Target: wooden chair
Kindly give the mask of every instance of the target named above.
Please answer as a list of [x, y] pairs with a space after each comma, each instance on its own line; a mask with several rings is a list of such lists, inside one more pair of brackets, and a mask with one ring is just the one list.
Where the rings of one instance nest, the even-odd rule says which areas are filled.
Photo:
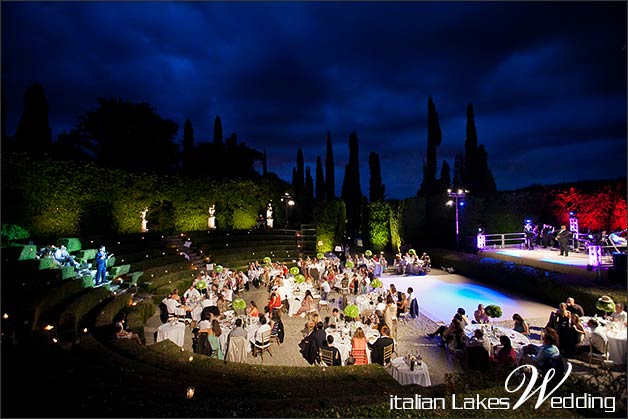
[[276, 342], [278, 347], [279, 345], [280, 347], [281, 343], [279, 339], [279, 336], [276, 334], [272, 334], [271, 332], [270, 338], [270, 342]]
[[368, 363], [368, 358], [366, 352], [366, 350], [362, 349], [352, 349], [351, 353], [353, 356], [355, 360], [355, 365], [367, 365]]
[[599, 354], [594, 351], [592, 342], [590, 340], [589, 344], [588, 365], [590, 367], [592, 366], [593, 358], [601, 361], [603, 365], [607, 365], [613, 361], [609, 361], [608, 340], [604, 342], [604, 354]]
[[392, 356], [392, 355], [394, 351], [394, 344], [390, 344], [385, 347], [384, 346], [383, 355], [383, 363], [385, 367], [389, 366], [391, 364]]
[[328, 313], [329, 311], [329, 302], [326, 300], [322, 300], [321, 298], [318, 303], [318, 310], [321, 311], [323, 307]]
[[259, 345], [256, 341], [253, 347], [253, 354], [255, 357], [259, 353], [263, 362], [263, 353], [267, 351], [270, 356], [273, 356], [270, 350], [271, 338], [271, 331], [269, 330], [262, 333], [262, 341]]
[[319, 353], [320, 355], [321, 365], [324, 366], [333, 366], [333, 351], [328, 349], [321, 348]]
[[248, 341], [245, 336], [241, 336], [237, 337], [233, 337], [229, 339], [227, 354], [226, 359], [229, 362], [233, 362], [244, 363], [247, 357], [247, 347]]

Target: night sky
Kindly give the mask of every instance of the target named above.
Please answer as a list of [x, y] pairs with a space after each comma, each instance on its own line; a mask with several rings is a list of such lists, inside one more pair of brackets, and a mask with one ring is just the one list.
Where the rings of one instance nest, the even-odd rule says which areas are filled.
[[387, 198], [413, 197], [420, 185], [427, 141], [427, 99], [431, 95], [438, 111], [444, 140], [438, 150], [439, 171], [444, 158], [453, 167], [455, 153], [464, 149], [466, 104], [473, 102], [479, 143], [485, 145], [498, 190], [510, 190], [531, 185], [625, 176], [627, 171], [627, 2], [513, 2], [293, 3], [148, 2], [73, 3], [15, 3], [2, 1], [2, 83], [8, 102], [8, 134], [13, 135], [22, 111], [24, 91], [35, 81], [42, 83], [48, 99], [53, 137], [75, 125], [77, 116], [97, 108], [97, 97], [115, 97], [152, 104], [160, 115], [179, 124], [178, 142], [186, 119], [192, 120], [196, 142], [210, 140], [215, 116], [221, 116], [225, 137], [236, 131], [239, 140], [261, 151], [267, 148], [269, 169], [289, 182], [298, 147], [303, 147], [305, 160], [314, 175], [317, 154], [324, 160], [326, 132], [331, 130], [336, 167], [337, 195], [340, 191], [351, 131], [359, 136], [362, 192], [368, 195], [368, 152], [379, 152]]

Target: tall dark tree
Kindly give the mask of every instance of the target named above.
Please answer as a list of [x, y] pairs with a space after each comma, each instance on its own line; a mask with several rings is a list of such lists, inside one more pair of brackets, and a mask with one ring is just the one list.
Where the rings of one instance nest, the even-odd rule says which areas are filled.
[[216, 116], [214, 123], [213, 140], [213, 144], [216, 145], [222, 145], [223, 137], [223, 130], [220, 116]]
[[176, 170], [178, 163], [178, 150], [173, 140], [178, 130], [177, 124], [170, 120], [163, 119], [158, 115], [153, 107], [146, 103], [134, 103], [120, 99], [101, 99], [99, 101], [99, 108], [80, 117], [79, 122], [67, 139], [73, 139], [78, 147], [82, 148], [96, 158], [101, 164], [133, 170], [152, 172], [162, 172]]
[[363, 197], [360, 184], [359, 163], [358, 137], [356, 133], [352, 132], [349, 138], [349, 161], [345, 168], [345, 176], [343, 180], [342, 198], [345, 202], [347, 210], [347, 231], [351, 234], [355, 235], [361, 231], [361, 210]]
[[266, 149], [264, 149], [263, 156], [263, 173], [262, 173], [265, 178], [268, 174], [267, 167], [267, 156]]
[[303, 222], [311, 222], [313, 209], [315, 205], [314, 188], [314, 184], [310, 168], [311, 167], [307, 166], [305, 172], [305, 176], [304, 195], [302, 208], [303, 218]]
[[335, 170], [333, 152], [331, 139], [329, 130], [327, 134], [326, 146], [325, 169], [326, 173], [325, 183], [326, 187], [326, 191], [325, 195], [327, 200], [331, 200], [335, 199]]
[[27, 90], [24, 97], [24, 107], [22, 115], [17, 127], [16, 137], [18, 148], [37, 154], [43, 154], [50, 150], [52, 143], [52, 139], [48, 116], [49, 108], [46, 96], [42, 85], [38, 83], [34, 83]]
[[187, 119], [184, 125], [184, 129], [182, 147], [182, 166], [185, 171], [189, 171], [193, 168], [194, 144], [194, 134], [192, 125], [191, 121]]
[[419, 193], [423, 195], [429, 195], [435, 192], [437, 184], [436, 176], [437, 168], [437, 147], [441, 144], [442, 138], [442, 133], [437, 112], [431, 96], [428, 97], [428, 115], [427, 126], [428, 130], [427, 137], [427, 150], [426, 155], [427, 159], [425, 168], [424, 177]]
[[320, 156], [317, 156], [316, 169], [316, 201], [325, 201], [325, 182], [321, 159]]
[[478, 144], [477, 133], [475, 125], [473, 105], [470, 102], [467, 107], [466, 116], [466, 129], [464, 169], [463, 186], [470, 189], [473, 192], [478, 192]]
[[440, 175], [438, 182], [438, 187], [437, 192], [443, 192], [447, 190], [451, 185], [451, 181], [450, 166], [445, 159], [442, 164]]
[[455, 157], [454, 168], [453, 187], [464, 187], [463, 181], [464, 173], [464, 156], [462, 152], [458, 152]]
[[372, 151], [369, 155], [369, 169], [370, 173], [369, 186], [369, 192], [370, 202], [377, 202], [384, 201], [385, 193], [385, 187], [382, 182], [379, 155]]
[[493, 176], [488, 166], [488, 157], [484, 145], [480, 145], [478, 149], [478, 168], [479, 176], [478, 187], [479, 193], [492, 193], [496, 191], [496, 184]]
[[226, 143], [226, 147], [229, 149], [234, 150], [237, 146], [237, 135], [234, 131], [227, 140]]

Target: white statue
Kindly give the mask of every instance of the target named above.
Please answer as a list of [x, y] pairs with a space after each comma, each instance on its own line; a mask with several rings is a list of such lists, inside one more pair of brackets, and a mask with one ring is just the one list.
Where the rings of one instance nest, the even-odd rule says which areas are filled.
[[145, 208], [141, 213], [141, 232], [148, 232], [146, 214], [147, 216], [148, 210], [148, 208]]
[[273, 221], [274, 221], [272, 217], [273, 212], [271, 203], [269, 203], [266, 212], [266, 223], [268, 228], [273, 228]]
[[209, 229], [216, 229], [215, 216], [215, 204], [213, 204], [209, 209], [208, 228]]

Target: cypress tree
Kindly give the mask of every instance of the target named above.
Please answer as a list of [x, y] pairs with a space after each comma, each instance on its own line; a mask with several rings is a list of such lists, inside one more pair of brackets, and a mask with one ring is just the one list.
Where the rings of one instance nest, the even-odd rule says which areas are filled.
[[455, 155], [454, 170], [453, 187], [463, 187], [464, 185], [463, 181], [464, 171], [464, 157], [463, 153], [459, 152]]
[[382, 183], [379, 155], [372, 151], [369, 155], [369, 169], [370, 173], [369, 186], [369, 192], [370, 202], [377, 202], [384, 201], [385, 187]]
[[439, 186], [437, 192], [443, 192], [450, 188], [451, 184], [450, 171], [450, 167], [446, 160], [442, 162], [442, 164], [439, 181], [438, 182]]
[[488, 166], [488, 160], [487, 153], [483, 144], [478, 148], [478, 171], [480, 176], [478, 180], [478, 193], [492, 193], [496, 191], [496, 185], [491, 171]]
[[325, 201], [325, 182], [323, 170], [320, 156], [317, 156], [316, 169], [316, 201]]
[[359, 161], [358, 138], [356, 132], [351, 132], [349, 139], [349, 162], [345, 168], [345, 177], [343, 181], [343, 185], [342, 198], [345, 202], [347, 210], [347, 220], [348, 230], [350, 234], [357, 234], [361, 229], [361, 215], [362, 195], [360, 183], [359, 166]]
[[297, 152], [297, 165], [296, 170], [297, 182], [295, 186], [298, 188], [302, 188], [302, 187], [304, 183], [304, 159], [303, 152], [301, 148], [299, 148]]
[[468, 188], [473, 192], [480, 192], [478, 189], [478, 146], [477, 133], [474, 118], [474, 111], [471, 103], [469, 103], [467, 107], [466, 116], [466, 128], [465, 151], [463, 179], [463, 186]]
[[223, 145], [222, 144], [223, 134], [223, 130], [220, 116], [216, 116], [214, 125], [213, 144], [219, 146]]
[[331, 200], [335, 199], [335, 170], [333, 152], [330, 134], [329, 130], [327, 134], [326, 147], [325, 167], [326, 173], [326, 180], [325, 178], [326, 191], [325, 195], [327, 200]]
[[428, 116], [427, 153], [426, 151], [427, 159], [424, 174], [424, 178], [421, 186], [420, 193], [424, 195], [428, 195], [434, 192], [436, 188], [437, 156], [436, 158], [437, 147], [441, 144], [442, 138], [442, 132], [439, 123], [438, 114], [430, 95], [428, 101]]
[[16, 137], [19, 148], [39, 154], [46, 153], [50, 148], [52, 144], [52, 139], [48, 116], [49, 108], [46, 96], [42, 85], [38, 83], [34, 83], [27, 90], [24, 97], [24, 109], [16, 131]]

